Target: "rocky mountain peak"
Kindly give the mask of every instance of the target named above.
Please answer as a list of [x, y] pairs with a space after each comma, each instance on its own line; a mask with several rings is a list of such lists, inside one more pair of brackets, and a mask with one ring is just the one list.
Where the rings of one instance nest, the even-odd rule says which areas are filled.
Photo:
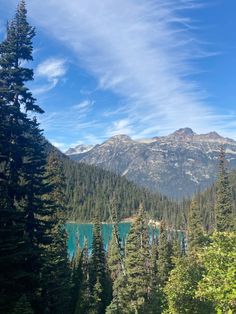
[[113, 136], [107, 141], [112, 142], [131, 142], [132, 140], [128, 135], [122, 134], [117, 135]]
[[216, 132], [214, 131], [212, 132], [208, 132], [210, 133], [205, 134], [205, 138], [206, 137], [209, 139], [216, 140], [221, 139], [225, 139]]
[[185, 139], [193, 137], [193, 136], [197, 134], [194, 132], [193, 131], [191, 128], [187, 127], [185, 128], [181, 128], [168, 136], [170, 138], [172, 138], [178, 140], [185, 140]]

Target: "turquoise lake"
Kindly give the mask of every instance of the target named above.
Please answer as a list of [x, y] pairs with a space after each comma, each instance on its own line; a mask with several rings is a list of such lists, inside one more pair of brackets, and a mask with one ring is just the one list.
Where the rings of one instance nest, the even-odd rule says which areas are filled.
[[[68, 223], [66, 224], [66, 228], [68, 235], [68, 251], [71, 258], [79, 245], [80, 248], [83, 248], [85, 238], [87, 238], [89, 250], [92, 246], [93, 228], [93, 224], [88, 223], [80, 224], [72, 223]], [[107, 249], [109, 241], [111, 240], [112, 235], [112, 231], [113, 225], [111, 224], [102, 224], [102, 232], [105, 249]], [[120, 223], [118, 227], [119, 229], [119, 234], [122, 242], [124, 242], [127, 235], [130, 229], [131, 225], [130, 223]], [[151, 237], [154, 231], [157, 236], [159, 232], [158, 229], [154, 229], [150, 228], [148, 229]]]

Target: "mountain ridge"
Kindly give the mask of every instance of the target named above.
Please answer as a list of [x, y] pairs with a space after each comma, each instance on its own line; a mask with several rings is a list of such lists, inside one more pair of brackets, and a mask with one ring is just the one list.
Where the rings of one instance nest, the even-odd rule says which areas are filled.
[[96, 145], [87, 152], [72, 155], [67, 153], [70, 158], [80, 162], [98, 166], [104, 169], [115, 172], [117, 174], [125, 176], [130, 180], [143, 187], [147, 188], [153, 192], [159, 192], [172, 198], [179, 199], [190, 197], [199, 190], [203, 190], [212, 184], [216, 178], [218, 167], [218, 158], [221, 145], [226, 146], [226, 157], [229, 169], [236, 169], [236, 140], [225, 138], [215, 132], [210, 132], [206, 134], [198, 134], [189, 128], [182, 128], [166, 136], [155, 137], [150, 139], [133, 140], [131, 137], [123, 134], [113, 136], [104, 142]]

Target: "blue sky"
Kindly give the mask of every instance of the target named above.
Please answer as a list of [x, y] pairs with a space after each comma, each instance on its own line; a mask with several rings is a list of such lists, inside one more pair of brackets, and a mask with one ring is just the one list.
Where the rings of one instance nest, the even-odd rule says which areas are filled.
[[[98, 143], [116, 134], [128, 134], [134, 139], [168, 134], [179, 128], [188, 126], [198, 133], [216, 131], [223, 135], [236, 139], [236, 20], [234, 14], [236, 10], [236, 1], [232, 0], [93, 0], [48, 0], [44, 2], [40, 0], [27, 0], [27, 4], [30, 23], [36, 27], [37, 35], [34, 41], [34, 61], [31, 65], [35, 71], [35, 81], [29, 86], [45, 111], [44, 115], [39, 117], [46, 136], [49, 140], [62, 150], [80, 143]], [[17, 4], [17, 0], [0, 0], [0, 34], [3, 39], [6, 20], [11, 18]]]

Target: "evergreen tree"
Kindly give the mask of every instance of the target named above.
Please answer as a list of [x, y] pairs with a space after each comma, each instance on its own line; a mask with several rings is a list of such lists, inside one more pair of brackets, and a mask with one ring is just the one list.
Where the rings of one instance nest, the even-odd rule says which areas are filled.
[[26, 296], [27, 295], [23, 295], [17, 302], [12, 314], [34, 314], [34, 313], [32, 309], [31, 305], [28, 300]]
[[199, 207], [197, 204], [196, 200], [193, 200], [190, 207], [190, 211], [188, 219], [188, 228], [187, 232], [188, 236], [188, 248], [190, 252], [192, 252], [202, 247], [206, 241], [206, 237], [204, 236], [203, 225], [202, 219]]
[[93, 305], [94, 313], [101, 314], [105, 312], [106, 306], [110, 303], [111, 299], [111, 284], [109, 276], [108, 268], [107, 264], [106, 255], [103, 242], [101, 230], [101, 225], [97, 216], [94, 223], [93, 233], [93, 237], [92, 250], [90, 262], [90, 276], [91, 290], [93, 294]]
[[47, 205], [48, 214], [45, 218], [49, 227], [46, 234], [49, 245], [46, 244], [43, 256], [42, 278], [43, 286], [43, 301], [48, 310], [49, 313], [63, 313], [68, 312], [70, 298], [69, 294], [70, 290], [70, 276], [71, 278], [67, 249], [67, 236], [64, 225], [66, 221], [65, 217], [67, 210], [67, 200], [65, 196], [65, 179], [61, 162], [55, 151], [52, 151], [49, 155], [46, 170], [46, 181], [50, 189], [49, 193], [42, 199]]
[[71, 262], [71, 270], [72, 268], [71, 277], [71, 294], [70, 292], [71, 298], [71, 313], [75, 312], [77, 307], [77, 303], [80, 302], [80, 296], [82, 283], [83, 271], [82, 267], [83, 259], [83, 250], [80, 249], [79, 244], [77, 250], [73, 255]]
[[118, 222], [117, 211], [115, 207], [114, 200], [113, 200], [111, 212], [111, 216], [113, 227], [112, 236], [111, 240], [109, 244], [108, 257], [108, 264], [111, 277], [112, 281], [114, 282], [120, 274], [125, 272], [124, 265], [124, 254], [123, 249], [121, 244], [121, 240], [119, 235]]
[[109, 246], [108, 259], [108, 263], [110, 274], [112, 281], [113, 284], [112, 289], [112, 297], [113, 295], [112, 301], [108, 308], [106, 309], [106, 313], [115, 313], [117, 314], [122, 313], [122, 302], [121, 293], [123, 287], [124, 289], [124, 283], [125, 273], [124, 264], [122, 251], [119, 234], [118, 230], [118, 226], [117, 222], [113, 220], [114, 226], [113, 224], [113, 229], [112, 238]]
[[157, 266], [158, 256], [158, 239], [153, 236], [151, 248], [151, 252], [150, 273], [150, 290], [149, 297], [147, 303], [146, 313], [151, 314], [156, 314], [161, 313], [161, 295], [158, 283], [158, 270]]
[[79, 260], [79, 263], [75, 269], [75, 273], [77, 274], [76, 279], [75, 286], [73, 287], [73, 291], [74, 290], [76, 286], [76, 304], [75, 311], [72, 312], [75, 314], [89, 314], [93, 312], [92, 305], [92, 300], [90, 288], [89, 267], [89, 266], [88, 243], [86, 238], [84, 245], [84, 247], [81, 253], [81, 256]]
[[180, 234], [176, 231], [175, 230], [174, 236], [172, 240], [172, 259], [173, 265], [175, 264], [175, 260], [179, 258], [185, 254], [185, 250], [181, 247], [183, 246], [182, 242], [184, 238], [184, 236], [183, 234], [179, 235]]
[[[29, 235], [29, 226], [28, 221], [33, 219], [34, 214], [29, 215], [29, 212], [26, 207], [31, 196], [29, 193], [29, 176], [27, 164], [31, 161], [32, 156], [31, 152], [35, 147], [31, 140], [31, 135], [36, 131], [37, 127], [34, 121], [30, 120], [24, 112], [20, 109], [25, 108], [26, 112], [34, 112], [41, 113], [44, 111], [35, 104], [35, 100], [25, 84], [33, 79], [33, 72], [32, 70], [22, 66], [23, 62], [32, 60], [32, 40], [35, 34], [34, 29], [27, 23], [27, 13], [25, 7], [25, 2], [21, 0], [14, 18], [8, 25], [6, 38], [0, 45], [0, 107], [1, 111], [0, 144], [1, 151], [0, 162], [0, 182], [1, 202], [0, 223], [1, 237], [0, 244], [1, 294], [0, 311], [5, 312], [12, 308], [15, 301], [24, 293], [30, 294], [35, 286], [35, 276], [32, 272], [32, 264], [37, 265], [32, 260], [36, 260], [32, 241]], [[33, 270], [37, 274], [37, 266]], [[37, 225], [38, 232], [41, 226]]]
[[229, 183], [228, 174], [225, 165], [225, 151], [223, 147], [221, 147], [221, 149], [219, 161], [219, 172], [217, 184], [216, 189], [216, 201], [215, 210], [216, 230], [219, 231], [226, 231], [231, 230], [235, 227], [233, 221], [234, 217], [233, 216], [232, 193], [232, 190]]
[[158, 260], [157, 264], [158, 272], [158, 282], [160, 286], [160, 287], [164, 287], [165, 284], [168, 279], [171, 270], [172, 270], [173, 266], [172, 259], [172, 255], [173, 255], [171, 242], [168, 239], [168, 234], [166, 229], [165, 228], [165, 224], [161, 221], [160, 228], [159, 242], [158, 249]]
[[127, 238], [125, 256], [126, 280], [126, 284], [125, 288], [123, 292], [123, 298], [125, 303], [125, 307], [127, 308], [125, 313], [144, 313], [147, 299], [148, 299], [150, 289], [150, 252], [149, 241], [148, 226], [144, 211], [142, 204], [139, 210], [139, 214], [131, 227], [129, 234]]
[[174, 266], [173, 259], [173, 250], [171, 241], [168, 238], [168, 231], [166, 230], [164, 222], [162, 221], [160, 225], [159, 243], [158, 248], [158, 259], [157, 263], [158, 277], [158, 286], [159, 298], [161, 301], [161, 310], [165, 309], [166, 305], [166, 301], [165, 296], [163, 290], [167, 281], [169, 277], [170, 273]]

